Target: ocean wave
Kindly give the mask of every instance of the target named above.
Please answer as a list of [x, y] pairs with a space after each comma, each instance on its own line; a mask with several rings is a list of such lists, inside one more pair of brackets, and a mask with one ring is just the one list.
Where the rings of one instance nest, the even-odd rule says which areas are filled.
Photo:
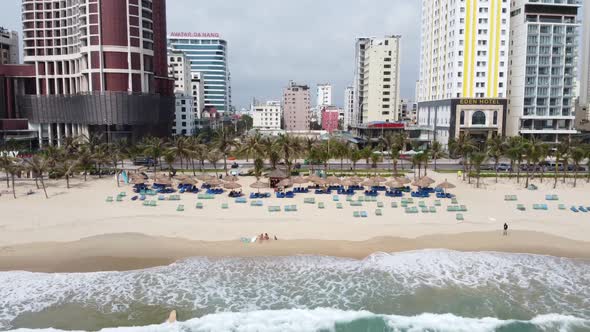
[[[128, 327], [106, 328], [99, 332], [210, 332], [222, 331], [243, 332], [249, 331], [270, 332], [308, 332], [323, 331], [343, 332], [376, 331], [407, 332], [480, 332], [542, 331], [547, 332], [587, 331], [590, 327], [590, 321], [574, 317], [555, 314], [537, 316], [530, 320], [502, 320], [495, 318], [471, 318], [461, 317], [450, 314], [435, 314], [427, 313], [414, 316], [380, 315], [374, 314], [367, 311], [344, 311], [333, 309], [320, 308], [312, 310], [303, 310], [299, 309], [268, 311], [258, 311], [243, 313], [226, 313], [212, 314], [182, 322], [168, 323], [139, 327]], [[61, 330], [51, 329], [34, 330], [26, 329], [19, 329], [12, 331], [25, 332], [58, 332]]]
[[22, 272], [0, 272], [0, 329], [11, 328], [13, 320], [23, 313], [34, 313], [68, 304], [97, 310], [103, 314], [131, 312], [136, 305], [158, 306], [179, 309], [194, 318], [224, 312], [249, 312], [261, 310], [333, 308], [354, 312], [365, 310], [379, 314], [398, 314], [410, 316], [424, 312], [447, 312], [466, 317], [497, 316], [504, 318], [530, 318], [540, 314], [558, 313], [590, 319], [590, 262], [586, 261], [536, 255], [487, 252], [460, 252], [445, 250], [423, 250], [390, 254], [377, 253], [363, 260], [318, 256], [267, 257], [257, 258], [189, 258], [167, 266], [137, 271], [54, 274]]

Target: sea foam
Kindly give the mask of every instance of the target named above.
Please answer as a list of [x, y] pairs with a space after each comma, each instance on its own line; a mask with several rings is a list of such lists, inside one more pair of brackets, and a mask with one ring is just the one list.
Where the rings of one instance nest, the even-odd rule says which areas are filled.
[[[0, 329], [10, 328], [13, 320], [21, 314], [39, 312], [52, 307], [69, 304], [97, 309], [106, 315], [113, 312], [124, 313], [137, 304], [177, 308], [197, 317], [226, 312], [255, 312], [261, 310], [335, 308], [345, 311], [360, 312], [364, 310], [381, 314], [395, 313], [409, 316], [426, 312], [451, 312], [460, 316], [478, 317], [497, 316], [497, 310], [504, 308], [512, 315], [504, 318], [531, 318], [541, 314], [557, 313], [590, 319], [590, 262], [586, 261], [536, 255], [483, 252], [472, 253], [443, 250], [422, 250], [391, 254], [377, 253], [363, 260], [318, 256], [267, 257], [259, 258], [191, 258], [166, 266], [138, 271], [56, 274], [21, 272], [0, 272]], [[411, 307], [406, 301], [412, 301], [433, 290], [438, 290], [432, 301], [421, 303], [421, 307]], [[462, 305], [461, 298], [471, 301], [468, 306]]]

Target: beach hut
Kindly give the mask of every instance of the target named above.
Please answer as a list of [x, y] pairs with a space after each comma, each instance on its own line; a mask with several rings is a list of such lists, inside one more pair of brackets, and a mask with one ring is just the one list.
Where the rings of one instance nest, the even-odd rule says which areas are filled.
[[378, 186], [379, 184], [380, 183], [371, 179], [370, 179], [368, 180], [367, 180], [363, 182], [362, 183], [363, 186], [370, 187]]
[[403, 185], [410, 184], [412, 182], [407, 176], [405, 177], [401, 177], [395, 178], [395, 182], [396, 181], [402, 184]]
[[250, 185], [251, 188], [259, 190], [258, 191], [259, 193], [260, 189], [270, 188], [270, 184], [265, 182], [260, 181], [256, 181]]
[[223, 186], [225, 189], [232, 190], [238, 189], [242, 187], [242, 185], [236, 182], [227, 182], [223, 184]]
[[309, 182], [311, 182], [315, 183], [317, 181], [322, 180], [319, 176], [315, 175], [312, 175], [308, 177]]
[[205, 174], [200, 174], [202, 175], [198, 175], [197, 178], [198, 180], [206, 182], [207, 181], [214, 179], [215, 177], [211, 175]]
[[276, 188], [279, 183], [280, 182], [284, 179], [287, 178], [287, 174], [282, 170], [277, 168], [268, 174], [270, 185], [272, 188]]
[[295, 184], [302, 184], [310, 182], [308, 177], [305, 177], [300, 176], [292, 178], [292, 182]]
[[399, 188], [404, 186], [399, 182], [394, 180], [395, 181], [391, 181], [384, 183], [384, 186], [391, 188]]
[[221, 180], [214, 178], [207, 181], [205, 181], [205, 183], [213, 187], [216, 187], [221, 185], [224, 183]]
[[275, 186], [283, 188], [287, 187], [291, 187], [293, 185], [293, 181], [290, 179], [287, 178], [282, 180]]
[[337, 185], [341, 184], [341, 180], [338, 177], [334, 176], [328, 176], [326, 180], [328, 184], [333, 185]]
[[430, 185], [434, 183], [436, 183], [434, 182], [436, 181], [431, 178], [427, 176], [423, 176], [425, 177], [420, 178], [420, 181], [422, 181], [426, 182]]
[[387, 179], [383, 177], [379, 176], [375, 176], [370, 179], [376, 182], [381, 183], [387, 181]]
[[237, 182], [239, 181], [239, 177], [232, 175], [230, 175], [223, 178], [223, 180], [227, 182]]

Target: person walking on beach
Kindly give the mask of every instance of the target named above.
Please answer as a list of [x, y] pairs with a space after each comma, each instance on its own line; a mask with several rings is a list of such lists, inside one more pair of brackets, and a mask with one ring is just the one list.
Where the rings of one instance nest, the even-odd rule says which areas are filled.
[[503, 235], [506, 236], [508, 235], [508, 225], [506, 222], [503, 227], [504, 229]]

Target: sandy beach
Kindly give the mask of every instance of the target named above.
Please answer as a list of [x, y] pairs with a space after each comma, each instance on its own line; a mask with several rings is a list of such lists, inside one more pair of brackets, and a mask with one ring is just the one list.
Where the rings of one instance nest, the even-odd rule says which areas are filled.
[[[65, 188], [65, 183], [50, 181], [48, 191], [50, 198], [46, 200], [41, 191], [29, 196], [23, 194], [35, 183], [19, 182], [17, 200], [4, 190], [0, 199], [0, 209], [3, 215], [0, 225], [0, 270], [62, 271], [92, 271], [134, 269], [166, 264], [188, 256], [274, 256], [304, 254], [362, 258], [375, 252], [392, 252], [431, 248], [442, 248], [466, 251], [498, 251], [532, 253], [579, 258], [590, 258], [590, 214], [570, 212], [569, 206], [589, 206], [588, 184], [579, 179], [577, 189], [560, 183], [554, 191], [552, 180], [545, 179], [544, 183], [534, 180], [540, 190], [530, 191], [512, 181], [502, 178], [498, 184], [491, 178], [486, 179], [479, 189], [456, 178], [455, 174], [438, 174], [430, 171], [428, 175], [439, 182], [447, 179], [458, 186], [452, 191], [467, 209], [464, 222], [456, 222], [455, 213], [445, 211], [450, 201], [445, 200], [437, 213], [405, 214], [402, 208], [392, 208], [390, 203], [401, 199], [381, 196], [377, 200], [384, 203], [383, 216], [375, 216], [376, 203], [366, 203], [361, 207], [350, 207], [340, 195], [344, 209], [338, 210], [330, 195], [299, 194], [295, 199], [267, 199], [264, 207], [252, 207], [248, 204], [237, 204], [225, 194], [213, 200], [201, 201], [205, 208], [196, 210], [197, 196], [192, 194], [184, 194], [181, 201], [159, 201], [157, 207], [145, 207], [128, 199], [133, 195], [131, 186], [123, 185], [118, 189], [113, 178], [94, 179], [90, 180], [74, 179], [70, 190]], [[261, 244], [244, 244], [239, 239], [253, 237], [261, 233], [268, 233], [280, 240]], [[271, 205], [282, 206], [296, 204], [299, 211], [271, 213], [266, 208]], [[123, 191], [128, 194], [124, 201], [108, 203], [104, 199]], [[304, 197], [315, 197], [317, 202], [325, 202], [326, 209], [318, 209], [317, 205], [304, 204]], [[246, 193], [253, 191], [248, 186], [256, 179], [247, 177], [240, 180]], [[534, 203], [547, 203], [549, 211], [532, 210]], [[510, 235], [503, 238], [501, 229], [505, 221], [510, 225]], [[367, 211], [369, 218], [353, 218], [353, 211]], [[545, 201], [545, 194], [557, 194], [560, 200], [553, 202]], [[518, 202], [504, 202], [506, 194], [518, 195]], [[527, 206], [526, 212], [516, 210], [516, 203]], [[179, 203], [185, 205], [185, 212], [175, 211]], [[435, 198], [423, 199], [428, 206], [433, 205]], [[567, 210], [558, 210], [558, 204], [566, 204]], [[221, 203], [229, 203], [229, 209], [221, 209]]]

